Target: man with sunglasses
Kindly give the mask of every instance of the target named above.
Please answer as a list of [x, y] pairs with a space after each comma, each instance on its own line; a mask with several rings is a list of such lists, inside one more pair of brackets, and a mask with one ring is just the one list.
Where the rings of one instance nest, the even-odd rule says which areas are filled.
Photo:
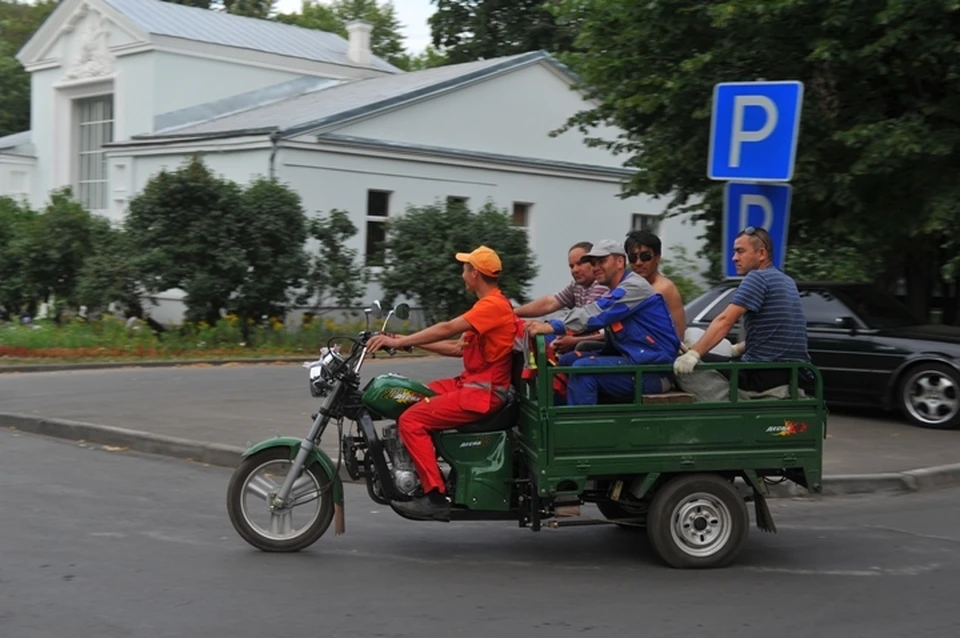
[[[593, 303], [570, 311], [563, 319], [529, 322], [526, 327], [529, 334], [576, 334], [604, 329], [618, 355], [605, 356], [580, 353], [572, 365], [586, 370], [590, 367], [647, 364], [668, 364], [675, 359], [681, 344], [664, 300], [644, 278], [627, 269], [627, 255], [621, 244], [615, 240], [605, 239], [596, 243], [583, 259], [592, 263], [598, 281], [609, 288], [609, 292]], [[632, 400], [634, 393], [634, 374], [595, 374], [571, 373], [567, 388], [567, 405], [596, 405], [600, 393], [622, 400]], [[670, 384], [667, 374], [643, 374], [643, 393], [650, 394], [668, 391]]]
[[[701, 338], [674, 363], [674, 372], [679, 375], [691, 373], [702, 357], [721, 342], [740, 318], [744, 318], [746, 339], [733, 347], [734, 356], [741, 355], [744, 362], [810, 361], [807, 345], [806, 320], [795, 281], [773, 265], [773, 249], [771, 237], [764, 228], [748, 227], [739, 233], [735, 241], [733, 259], [738, 275], [745, 275], [727, 308], [712, 321]], [[739, 376], [739, 387], [744, 390], [759, 392], [790, 383], [789, 370], [742, 370]]]
[[660, 238], [652, 232], [643, 230], [628, 233], [624, 246], [633, 271], [647, 280], [656, 292], [663, 296], [669, 310], [679, 337], [682, 341], [685, 333], [686, 323], [685, 312], [682, 299], [677, 286], [668, 278], [659, 271], [662, 246]]

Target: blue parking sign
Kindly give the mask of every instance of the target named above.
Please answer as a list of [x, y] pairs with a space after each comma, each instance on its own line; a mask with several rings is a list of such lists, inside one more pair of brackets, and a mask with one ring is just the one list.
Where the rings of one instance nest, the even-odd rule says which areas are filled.
[[715, 86], [714, 92], [708, 165], [708, 178], [715, 180], [770, 182], [784, 182], [792, 179], [796, 154], [804, 85], [798, 81], [720, 83]]
[[769, 232], [773, 245], [773, 261], [776, 268], [783, 269], [788, 236], [792, 187], [785, 184], [758, 184], [733, 182], [725, 184], [723, 223], [723, 266], [725, 278], [731, 279], [740, 277], [732, 261], [734, 243], [738, 234], [748, 226], [761, 227]]

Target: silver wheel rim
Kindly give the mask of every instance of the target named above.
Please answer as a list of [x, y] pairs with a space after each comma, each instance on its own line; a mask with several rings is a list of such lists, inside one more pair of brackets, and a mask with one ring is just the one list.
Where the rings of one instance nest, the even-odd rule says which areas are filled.
[[674, 544], [684, 553], [692, 557], [702, 558], [712, 556], [721, 550], [730, 539], [732, 532], [732, 517], [727, 506], [716, 496], [706, 493], [695, 493], [682, 500], [674, 509], [671, 515], [671, 534]]
[[242, 516], [252, 530], [264, 538], [275, 541], [290, 541], [302, 535], [311, 528], [320, 516], [323, 502], [319, 483], [312, 473], [304, 469], [301, 475], [294, 483], [288, 500], [295, 505], [281, 510], [270, 510], [271, 499], [279, 490], [292, 464], [291, 460], [275, 459], [263, 463], [248, 475], [241, 487], [240, 506]]
[[910, 416], [925, 424], [938, 425], [948, 421], [955, 417], [960, 410], [960, 392], [957, 385], [951, 377], [938, 371], [929, 369], [919, 371], [910, 378], [904, 387], [903, 403]]

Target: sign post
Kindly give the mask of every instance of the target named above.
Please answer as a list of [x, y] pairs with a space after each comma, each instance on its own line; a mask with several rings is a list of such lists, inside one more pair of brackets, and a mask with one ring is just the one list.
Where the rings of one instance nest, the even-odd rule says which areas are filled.
[[727, 182], [724, 195], [723, 244], [724, 273], [727, 278], [737, 278], [731, 259], [735, 236], [747, 226], [763, 227], [770, 233], [774, 244], [774, 264], [782, 270], [786, 249], [792, 188], [788, 183], [793, 177], [803, 96], [803, 83], [794, 81], [723, 83], [715, 85], [707, 176], [713, 180]]

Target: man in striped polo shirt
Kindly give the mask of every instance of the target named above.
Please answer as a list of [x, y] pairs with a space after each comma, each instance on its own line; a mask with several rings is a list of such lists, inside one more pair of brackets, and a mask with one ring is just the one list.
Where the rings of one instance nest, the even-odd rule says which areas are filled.
[[[745, 275], [727, 308], [713, 320], [701, 338], [684, 354], [675, 361], [674, 370], [677, 375], [691, 373], [702, 357], [722, 341], [740, 318], [744, 317], [746, 337], [744, 341], [733, 346], [734, 356], [741, 355], [744, 362], [810, 361], [807, 345], [806, 321], [796, 284], [792, 278], [773, 266], [773, 250], [771, 238], [764, 228], [748, 227], [738, 235], [735, 242], [733, 259], [738, 275]], [[739, 376], [740, 389], [759, 392], [790, 383], [789, 370], [742, 370]]]
[[[597, 282], [593, 266], [587, 262], [581, 263], [582, 258], [594, 247], [591, 242], [580, 242], [571, 247], [568, 253], [568, 263], [573, 279], [567, 287], [554, 295], [547, 295], [514, 309], [516, 315], [523, 318], [540, 317], [557, 311], [563, 308], [569, 309], [580, 308], [594, 302], [608, 292], [608, 288]], [[551, 344], [558, 355], [572, 351], [580, 341], [589, 340], [602, 341], [602, 337], [594, 334], [582, 336], [559, 336]]]

